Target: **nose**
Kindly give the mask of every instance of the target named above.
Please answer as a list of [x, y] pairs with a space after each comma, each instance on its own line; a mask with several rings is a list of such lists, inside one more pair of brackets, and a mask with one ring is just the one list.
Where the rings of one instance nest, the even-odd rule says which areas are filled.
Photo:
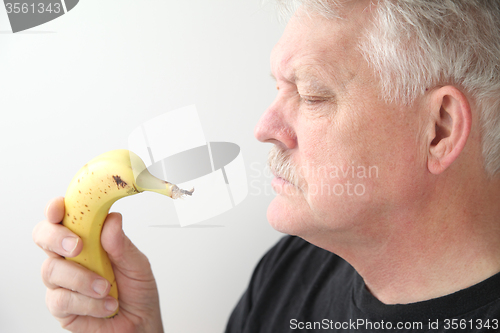
[[278, 98], [273, 103], [265, 112], [261, 117], [254, 130], [254, 136], [260, 141], [273, 143], [280, 146], [285, 149], [293, 149], [297, 144], [296, 134], [290, 122], [289, 116], [286, 111], [286, 107], [278, 95]]

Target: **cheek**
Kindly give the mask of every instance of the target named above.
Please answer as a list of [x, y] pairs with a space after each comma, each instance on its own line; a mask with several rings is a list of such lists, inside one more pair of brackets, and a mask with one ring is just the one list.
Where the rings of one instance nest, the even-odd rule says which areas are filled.
[[[383, 208], [389, 210], [400, 205], [414, 200], [418, 200], [421, 193], [421, 184], [426, 171], [426, 160], [422, 157], [421, 150], [421, 146], [418, 142], [417, 135], [412, 133], [412, 127], [399, 130], [387, 127], [382, 129], [388, 134], [380, 133], [373, 136], [371, 142], [366, 142], [367, 149], [363, 152], [365, 160], [364, 165], [367, 165], [372, 171], [372, 177], [368, 177], [371, 182], [371, 202], [374, 206]], [[378, 176], [373, 178], [375, 170]]]
[[323, 126], [308, 129], [309, 135], [298, 136], [303, 140], [299, 143], [300, 155], [301, 175], [307, 187], [304, 193], [304, 197], [313, 218], [318, 222], [330, 226], [350, 225], [379, 209], [377, 202], [383, 202], [384, 192], [391, 183], [385, 178], [391, 175], [390, 165], [396, 163], [397, 157], [393, 154], [391, 139], [388, 133], [388, 128], [373, 126], [374, 121], [366, 118], [358, 119], [348, 116], [344, 112], [340, 117]]
[[342, 224], [348, 223], [350, 225], [357, 220], [370, 209], [370, 204], [373, 200], [374, 192], [377, 187], [380, 180], [380, 175], [377, 167], [351, 163], [346, 163], [337, 165], [331, 165], [327, 168], [323, 169], [315, 175], [311, 175], [307, 180], [308, 186], [305, 196], [309, 206], [315, 217], [319, 221], [327, 224], [324, 226], [332, 226], [332, 223], [338, 227]]

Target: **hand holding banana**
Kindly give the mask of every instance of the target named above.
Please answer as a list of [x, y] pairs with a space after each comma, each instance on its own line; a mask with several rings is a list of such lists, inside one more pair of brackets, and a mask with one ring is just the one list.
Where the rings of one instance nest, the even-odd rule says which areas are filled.
[[[79, 255], [68, 259], [76, 262], [105, 278], [111, 283], [110, 295], [118, 300], [118, 291], [113, 270], [109, 259], [101, 244], [101, 233], [103, 224], [113, 203], [123, 197], [147, 191], [153, 191], [170, 197], [174, 199], [187, 195], [191, 195], [193, 191], [182, 190], [175, 185], [157, 178], [150, 174], [142, 160], [135, 154], [127, 150], [114, 150], [103, 154], [93, 159], [80, 169], [71, 182], [67, 190], [65, 198], [65, 213], [62, 224], [82, 238], [83, 248]], [[116, 315], [117, 311], [109, 317]]]

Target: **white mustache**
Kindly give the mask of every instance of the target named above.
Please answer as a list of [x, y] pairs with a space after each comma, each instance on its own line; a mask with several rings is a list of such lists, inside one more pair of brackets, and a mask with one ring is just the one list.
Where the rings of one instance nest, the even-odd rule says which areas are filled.
[[290, 154], [282, 150], [278, 146], [274, 145], [269, 152], [268, 159], [268, 166], [273, 173], [277, 176], [298, 187], [299, 187], [299, 179], [296, 168], [294, 164], [292, 164]]

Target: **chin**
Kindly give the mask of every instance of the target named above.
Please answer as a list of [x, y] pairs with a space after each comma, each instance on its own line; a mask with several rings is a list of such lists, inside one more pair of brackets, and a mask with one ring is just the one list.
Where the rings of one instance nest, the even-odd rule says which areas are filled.
[[268, 221], [273, 228], [279, 232], [286, 234], [300, 236], [307, 232], [307, 223], [304, 223], [307, 219], [301, 205], [287, 198], [277, 195], [270, 204], [267, 211], [267, 217]]

